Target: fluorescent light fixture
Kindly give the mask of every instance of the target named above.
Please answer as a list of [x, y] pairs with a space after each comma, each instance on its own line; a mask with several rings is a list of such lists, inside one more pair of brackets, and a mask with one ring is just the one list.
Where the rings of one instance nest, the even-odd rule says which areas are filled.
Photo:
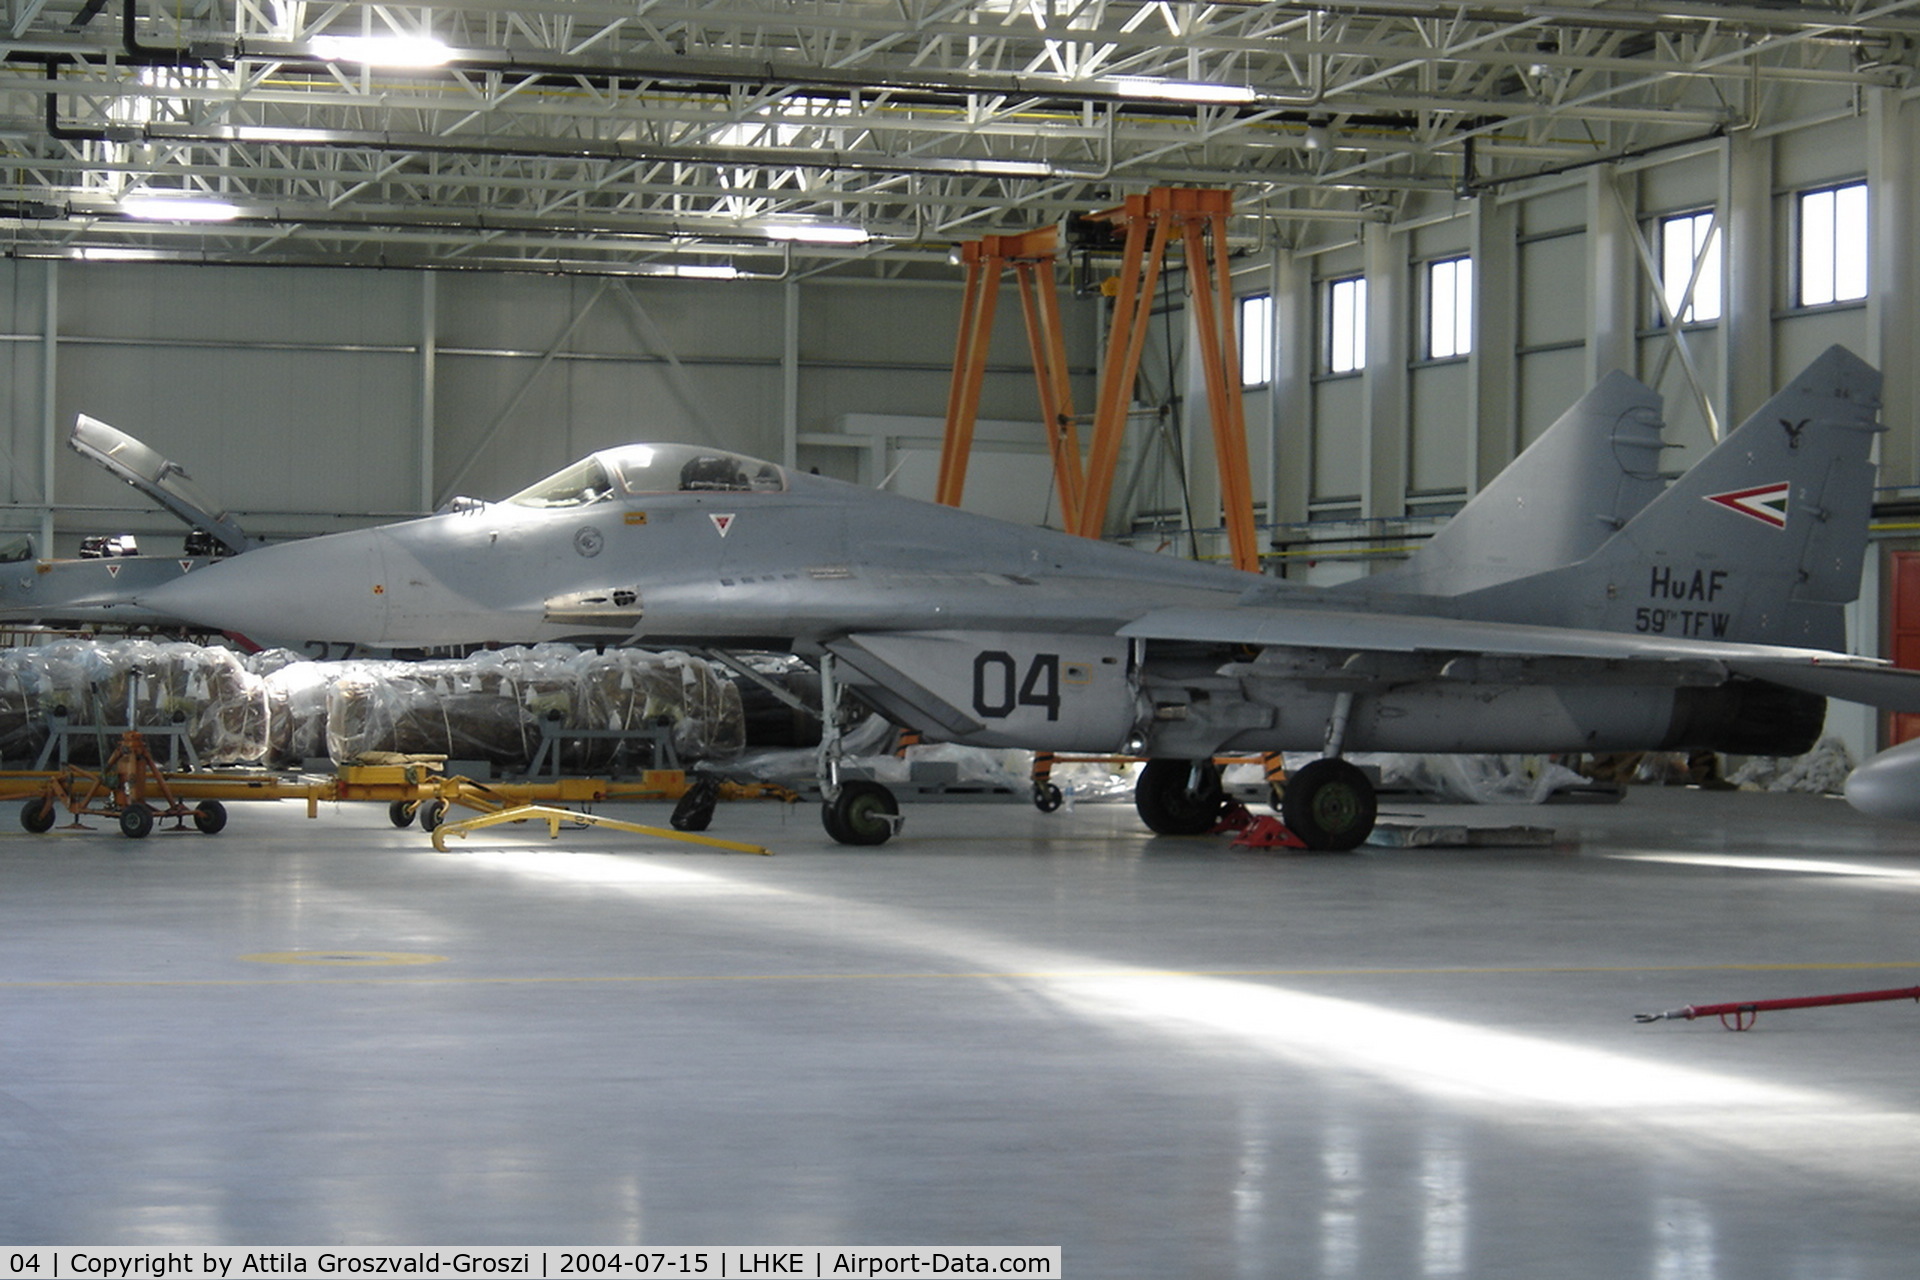
[[1059, 176], [1053, 166], [1044, 163], [1028, 161], [960, 158], [940, 167], [944, 170], [981, 175], [1021, 178], [1047, 179]]
[[124, 247], [103, 246], [99, 247], [81, 247], [70, 250], [69, 255], [72, 260], [86, 262], [115, 262], [156, 261], [163, 260], [164, 256], [159, 250]]
[[441, 66], [452, 60], [455, 51], [442, 41], [430, 37], [392, 36], [318, 36], [311, 39], [310, 46], [314, 53], [325, 60], [357, 63], [362, 65], [397, 68]]
[[863, 227], [824, 223], [797, 223], [772, 223], [764, 226], [763, 233], [772, 240], [817, 244], [865, 244], [872, 238]]
[[740, 278], [741, 274], [734, 266], [722, 264], [689, 264], [672, 267], [669, 274], [677, 278], [696, 279], [731, 280]]
[[1113, 77], [1108, 81], [1120, 95], [1131, 98], [1202, 103], [1243, 104], [1255, 101], [1258, 95], [1249, 87], [1219, 83], [1171, 81], [1137, 77]]
[[142, 220], [193, 222], [224, 222], [237, 218], [241, 212], [239, 207], [227, 201], [210, 197], [153, 193], [138, 193], [123, 197], [119, 205], [121, 213]]

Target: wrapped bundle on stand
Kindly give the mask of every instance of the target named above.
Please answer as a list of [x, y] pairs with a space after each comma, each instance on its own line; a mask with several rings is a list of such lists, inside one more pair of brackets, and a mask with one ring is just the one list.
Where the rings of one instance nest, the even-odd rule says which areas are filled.
[[290, 650], [275, 649], [248, 656], [246, 666], [262, 680], [268, 704], [268, 747], [262, 762], [273, 769], [295, 769], [327, 756], [327, 699], [330, 686], [344, 671], [362, 664], [348, 663], [323, 663], [307, 660]]
[[33, 686], [42, 723], [59, 711], [74, 732], [69, 735], [67, 757], [78, 762], [98, 761], [113, 742], [99, 731], [102, 726], [131, 726], [151, 732], [180, 728], [196, 760], [204, 764], [252, 763], [266, 754], [269, 718], [264, 686], [230, 650], [181, 643], [135, 640], [106, 644], [67, 640], [28, 651], [14, 662], [39, 668]]

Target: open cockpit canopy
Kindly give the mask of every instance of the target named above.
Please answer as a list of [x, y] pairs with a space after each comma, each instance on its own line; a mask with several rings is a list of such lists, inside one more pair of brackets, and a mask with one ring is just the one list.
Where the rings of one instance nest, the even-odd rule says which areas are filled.
[[683, 492], [781, 492], [787, 488], [785, 472], [775, 464], [715, 449], [685, 444], [636, 444], [594, 453], [505, 500], [516, 505], [543, 509], [577, 507], [626, 496]]

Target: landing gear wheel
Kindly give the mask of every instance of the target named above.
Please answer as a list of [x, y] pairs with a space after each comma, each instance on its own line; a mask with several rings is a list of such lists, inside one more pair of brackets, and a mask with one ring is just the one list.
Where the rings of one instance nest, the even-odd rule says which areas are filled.
[[228, 818], [227, 810], [221, 802], [214, 800], [205, 800], [195, 806], [192, 816], [195, 827], [203, 834], [212, 835], [219, 833], [226, 826]]
[[123, 835], [132, 839], [141, 839], [147, 837], [152, 830], [155, 820], [154, 811], [143, 803], [134, 802], [120, 812], [118, 822]]
[[898, 803], [892, 793], [880, 783], [865, 780], [843, 783], [837, 797], [823, 804], [822, 819], [825, 830], [836, 842], [858, 846], [876, 846], [887, 842], [897, 830]]
[[1366, 840], [1374, 826], [1377, 813], [1377, 798], [1372, 784], [1359, 768], [1344, 760], [1328, 758], [1315, 761], [1291, 776], [1281, 801], [1284, 825], [1314, 850], [1342, 852], [1352, 850]]
[[438, 828], [444, 820], [448, 808], [447, 801], [435, 799], [422, 803], [418, 810], [418, 820], [422, 830], [430, 834]]
[[1032, 794], [1033, 803], [1040, 812], [1053, 813], [1063, 806], [1064, 796], [1059, 786], [1050, 782], [1034, 784]]
[[1197, 835], [1214, 829], [1226, 805], [1220, 771], [1209, 761], [1196, 762], [1174, 759], [1158, 758], [1147, 760], [1135, 788], [1136, 811], [1150, 829], [1162, 835]]
[[719, 785], [713, 778], [699, 778], [679, 799], [670, 817], [670, 826], [675, 830], [685, 832], [699, 832], [708, 830], [717, 804]]
[[23, 828], [28, 832], [35, 834], [43, 834], [52, 828], [56, 819], [55, 801], [51, 797], [43, 796], [27, 800], [20, 811], [20, 821]]
[[406, 828], [413, 824], [418, 806], [417, 802], [409, 801], [395, 801], [390, 803], [388, 812], [389, 820], [395, 828]]

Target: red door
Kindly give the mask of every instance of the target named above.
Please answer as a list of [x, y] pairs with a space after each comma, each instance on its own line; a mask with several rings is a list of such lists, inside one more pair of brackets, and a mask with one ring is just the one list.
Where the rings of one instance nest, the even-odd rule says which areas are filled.
[[[1890, 615], [1891, 619], [1891, 661], [1898, 667], [1920, 670], [1920, 551], [1895, 551], [1890, 553], [1891, 567]], [[1920, 713], [1893, 713], [1890, 717], [1890, 746], [1920, 736]]]

